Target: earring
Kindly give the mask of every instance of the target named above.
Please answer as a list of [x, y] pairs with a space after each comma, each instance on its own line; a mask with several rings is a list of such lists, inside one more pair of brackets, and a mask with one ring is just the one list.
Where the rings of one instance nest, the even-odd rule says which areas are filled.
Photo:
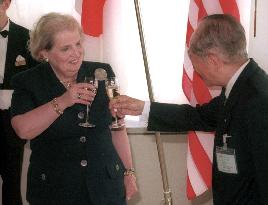
[[47, 62], [50, 60], [47, 58], [44, 59], [46, 63]]

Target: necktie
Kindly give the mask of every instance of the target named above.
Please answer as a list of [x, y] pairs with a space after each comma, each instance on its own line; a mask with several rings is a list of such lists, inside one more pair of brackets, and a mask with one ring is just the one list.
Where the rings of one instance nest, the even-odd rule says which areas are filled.
[[224, 106], [226, 101], [225, 91], [226, 89], [227, 88], [223, 87], [220, 95], [223, 103]]
[[8, 31], [6, 30], [4, 30], [0, 32], [0, 35], [4, 38], [6, 38], [8, 35]]

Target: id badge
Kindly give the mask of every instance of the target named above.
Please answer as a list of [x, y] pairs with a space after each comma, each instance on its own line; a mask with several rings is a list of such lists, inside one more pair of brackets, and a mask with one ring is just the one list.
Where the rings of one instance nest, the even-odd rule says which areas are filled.
[[225, 173], [234, 174], [238, 174], [237, 165], [236, 160], [235, 149], [223, 147], [216, 146], [216, 158], [217, 162], [218, 170]]

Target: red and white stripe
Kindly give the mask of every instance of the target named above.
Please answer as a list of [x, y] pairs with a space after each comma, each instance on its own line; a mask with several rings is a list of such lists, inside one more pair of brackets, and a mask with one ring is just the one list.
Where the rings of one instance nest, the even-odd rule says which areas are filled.
[[82, 0], [81, 3], [81, 25], [83, 29], [84, 34], [84, 38], [83, 45], [85, 51], [84, 60], [95, 61], [102, 61], [102, 48], [103, 20], [103, 16], [104, 8], [106, 0]]
[[[186, 41], [186, 46], [183, 70], [183, 77], [182, 84], [183, 90], [187, 98], [191, 105], [202, 104], [211, 100], [211, 98], [219, 94], [219, 91], [217, 92], [210, 90], [199, 76], [194, 70], [188, 55], [187, 52], [189, 45], [190, 38], [197, 26], [199, 20], [208, 15], [219, 13], [227, 13], [232, 15], [239, 19], [240, 17], [236, 0], [190, 0], [190, 4], [187, 28]], [[214, 137], [214, 133], [194, 132], [188, 132], [188, 145], [187, 168], [187, 195], [188, 199], [192, 199], [203, 193], [211, 187], [212, 177], [212, 169], [213, 153]]]
[[103, 33], [103, 9], [105, 1], [106, 0], [83, 0], [82, 5], [81, 23], [84, 33], [91, 36], [98, 37]]

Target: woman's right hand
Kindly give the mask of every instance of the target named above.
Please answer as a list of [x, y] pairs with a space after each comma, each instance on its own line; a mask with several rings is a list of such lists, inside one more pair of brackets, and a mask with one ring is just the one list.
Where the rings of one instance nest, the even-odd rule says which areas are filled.
[[78, 84], [73, 84], [63, 95], [57, 98], [57, 100], [59, 103], [59, 104], [65, 108], [70, 107], [75, 104], [77, 103], [86, 105], [91, 103], [94, 99], [96, 94], [96, 89], [93, 85], [86, 83], [76, 83]]

